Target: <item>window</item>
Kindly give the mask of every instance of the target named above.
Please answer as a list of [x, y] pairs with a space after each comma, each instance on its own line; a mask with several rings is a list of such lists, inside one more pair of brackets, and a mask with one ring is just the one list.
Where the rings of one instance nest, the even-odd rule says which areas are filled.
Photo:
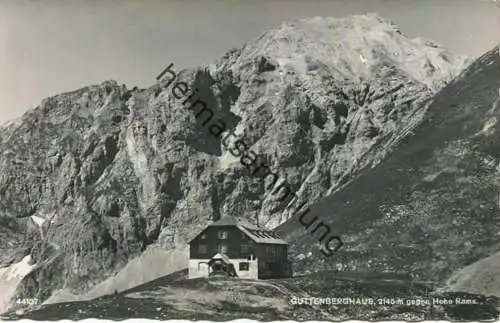
[[249, 263], [247, 262], [240, 262], [239, 265], [239, 270], [242, 271], [249, 271]]
[[219, 230], [218, 233], [218, 238], [221, 239], [227, 239], [228, 233], [226, 230]]
[[227, 253], [227, 245], [223, 244], [219, 245], [218, 246], [218, 253], [224, 254]]
[[250, 246], [247, 244], [242, 244], [241, 247], [241, 252], [244, 254], [249, 253], [250, 249]]
[[267, 248], [265, 249], [267, 254], [274, 256], [276, 256], [276, 251], [275, 247], [271, 246], [267, 246], [269, 247], [265, 247]]
[[201, 254], [206, 254], [207, 252], [207, 245], [200, 244], [199, 246], [198, 244], [198, 252]]

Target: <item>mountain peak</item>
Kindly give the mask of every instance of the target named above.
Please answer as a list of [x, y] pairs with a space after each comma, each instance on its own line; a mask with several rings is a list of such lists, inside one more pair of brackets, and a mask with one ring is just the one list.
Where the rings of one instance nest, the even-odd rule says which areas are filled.
[[321, 69], [339, 79], [356, 80], [360, 81], [383, 77], [388, 70], [392, 71], [396, 70], [413, 80], [423, 84], [435, 91], [452, 78], [470, 62], [465, 55], [453, 55], [442, 46], [430, 40], [420, 38], [410, 39], [401, 33], [398, 26], [376, 14], [371, 13], [363, 15], [356, 15], [343, 18], [325, 17], [315, 17], [288, 21], [264, 33], [244, 46], [239, 57], [239, 63], [242, 65], [258, 56], [267, 57], [281, 67], [303, 76], [316, 69]]

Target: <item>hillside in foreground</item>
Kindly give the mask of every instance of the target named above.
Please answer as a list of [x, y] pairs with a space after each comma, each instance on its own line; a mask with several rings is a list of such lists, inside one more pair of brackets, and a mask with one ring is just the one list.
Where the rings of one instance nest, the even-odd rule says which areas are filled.
[[[460, 293], [433, 293], [433, 286], [412, 282], [379, 278], [342, 275], [332, 272], [322, 272], [311, 275], [280, 280], [243, 280], [223, 278], [200, 279], [186, 280], [186, 270], [151, 282], [116, 295], [105, 296], [89, 301], [53, 304], [25, 313], [13, 312], [4, 316], [4, 320], [28, 319], [49, 321], [66, 319], [77, 320], [92, 318], [119, 320], [134, 318], [143, 318], [159, 320], [181, 319], [196, 320], [225, 321], [244, 318], [262, 321], [281, 320], [293, 320], [300, 321], [321, 320], [336, 321], [353, 319], [362, 320], [488, 320], [499, 317], [500, 298]], [[294, 298], [303, 298], [317, 297], [348, 298], [366, 303], [357, 305], [345, 304], [299, 304]], [[449, 305], [432, 304], [437, 300], [454, 302]], [[457, 298], [463, 302], [471, 302], [475, 304], [457, 304]], [[368, 298], [374, 301], [373, 305], [366, 304]], [[430, 303], [415, 305], [417, 301]], [[415, 304], [406, 304], [413, 300]], [[392, 299], [395, 304], [389, 304]]]

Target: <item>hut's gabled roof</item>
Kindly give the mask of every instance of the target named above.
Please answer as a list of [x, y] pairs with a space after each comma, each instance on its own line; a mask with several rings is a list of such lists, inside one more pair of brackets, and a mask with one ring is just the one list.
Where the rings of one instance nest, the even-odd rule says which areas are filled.
[[217, 227], [236, 226], [239, 230], [243, 232], [250, 238], [255, 242], [261, 244], [288, 244], [285, 240], [281, 239], [278, 234], [271, 230], [260, 228], [243, 219], [236, 218], [232, 217], [225, 217], [212, 223], [207, 227]]

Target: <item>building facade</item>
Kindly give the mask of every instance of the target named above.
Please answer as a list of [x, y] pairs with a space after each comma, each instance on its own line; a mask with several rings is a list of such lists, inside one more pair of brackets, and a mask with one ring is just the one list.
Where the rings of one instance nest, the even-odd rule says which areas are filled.
[[291, 277], [291, 269], [288, 260], [288, 244], [273, 231], [261, 229], [243, 221], [232, 218], [224, 218], [211, 224], [193, 239], [190, 243], [189, 272], [189, 278], [206, 277], [219, 273], [231, 276], [233, 272], [240, 278], [258, 279]]

